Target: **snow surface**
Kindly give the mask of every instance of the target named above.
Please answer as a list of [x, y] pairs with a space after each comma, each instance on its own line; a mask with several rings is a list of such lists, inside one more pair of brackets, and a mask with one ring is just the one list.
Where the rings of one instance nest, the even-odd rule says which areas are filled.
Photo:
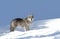
[[34, 21], [30, 26], [30, 30], [25, 32], [23, 31], [16, 30], [13, 32], [9, 32], [5, 33], [7, 32], [1, 33], [0, 39], [60, 39], [60, 18], [56, 18], [54, 19], [42, 20]]

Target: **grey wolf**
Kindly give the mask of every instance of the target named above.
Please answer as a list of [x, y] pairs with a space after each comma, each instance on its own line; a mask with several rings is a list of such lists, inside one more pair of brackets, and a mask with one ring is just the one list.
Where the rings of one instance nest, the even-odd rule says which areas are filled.
[[11, 21], [10, 26], [10, 31], [14, 31], [17, 26], [23, 27], [25, 30], [26, 31], [30, 30], [29, 29], [29, 27], [32, 22], [34, 18], [32, 15], [31, 15], [27, 16], [28, 17], [21, 19], [23, 18], [16, 18]]

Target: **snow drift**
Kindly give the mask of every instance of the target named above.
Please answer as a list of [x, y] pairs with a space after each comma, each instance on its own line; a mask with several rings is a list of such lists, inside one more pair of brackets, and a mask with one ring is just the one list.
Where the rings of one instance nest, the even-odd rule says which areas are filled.
[[26, 32], [18, 31], [14, 30], [16, 31], [12, 32], [6, 33], [1, 36], [0, 35], [0, 39], [59, 39], [60, 37], [60, 18], [55, 18], [57, 19], [51, 19], [45, 20], [41, 20], [33, 22], [30, 28], [31, 30]]

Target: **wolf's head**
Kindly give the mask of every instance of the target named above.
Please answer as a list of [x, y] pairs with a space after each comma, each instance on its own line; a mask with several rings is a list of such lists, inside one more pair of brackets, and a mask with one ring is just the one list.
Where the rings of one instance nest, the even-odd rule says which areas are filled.
[[32, 20], [33, 22], [34, 16], [32, 15], [28, 15], [30, 16], [26, 17], [27, 20], [31, 22]]

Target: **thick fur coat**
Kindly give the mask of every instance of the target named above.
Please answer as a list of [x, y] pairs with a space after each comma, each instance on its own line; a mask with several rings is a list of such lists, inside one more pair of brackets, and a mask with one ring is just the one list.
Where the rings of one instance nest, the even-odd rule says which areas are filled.
[[11, 21], [10, 26], [10, 31], [14, 31], [17, 26], [20, 26], [24, 28], [26, 32], [27, 31], [29, 30], [29, 27], [32, 22], [34, 17], [31, 15], [23, 19], [21, 18], [16, 18]]

